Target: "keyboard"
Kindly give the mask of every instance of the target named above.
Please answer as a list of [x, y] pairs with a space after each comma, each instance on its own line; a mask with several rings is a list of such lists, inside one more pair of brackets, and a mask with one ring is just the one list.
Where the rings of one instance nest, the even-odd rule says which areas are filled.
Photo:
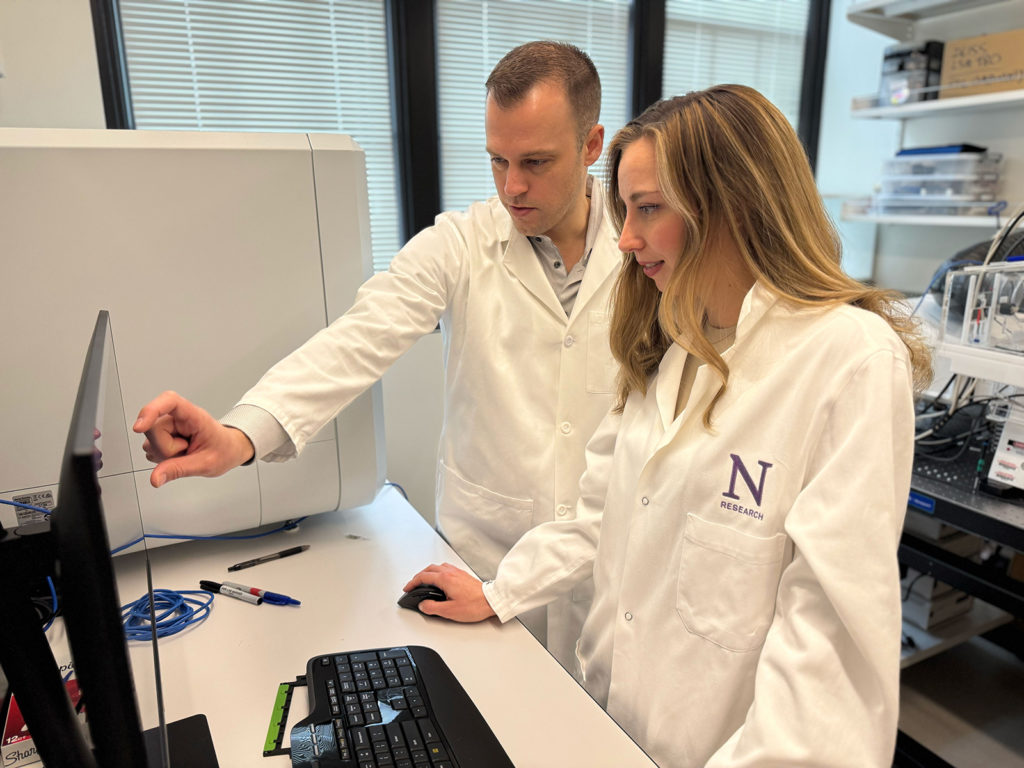
[[446, 664], [435, 651], [418, 645], [319, 655], [306, 663], [310, 715], [291, 728], [290, 749], [293, 768], [508, 768], [514, 767], [490, 728]]

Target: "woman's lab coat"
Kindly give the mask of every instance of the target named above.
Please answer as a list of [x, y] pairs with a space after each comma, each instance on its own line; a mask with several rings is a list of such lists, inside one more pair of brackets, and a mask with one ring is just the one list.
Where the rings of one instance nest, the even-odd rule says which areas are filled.
[[[308, 439], [382, 375], [417, 339], [441, 326], [444, 361], [444, 416], [436, 488], [438, 529], [481, 578], [491, 578], [507, 550], [533, 526], [571, 514], [576, 501], [587, 441], [611, 406], [616, 369], [608, 344], [609, 296], [622, 259], [612, 227], [603, 215], [571, 316], [567, 318], [528, 239], [517, 231], [497, 197], [461, 212], [440, 214], [433, 226], [419, 233], [395, 256], [388, 271], [374, 276], [360, 288], [352, 309], [270, 370], [239, 402], [269, 410], [292, 439], [271, 460], [296, 456]], [[575, 666], [574, 648], [589, 606], [590, 583], [578, 586], [576, 593], [523, 620], [543, 638], [546, 619], [547, 648], [570, 670]], [[601, 205], [601, 184], [592, 184], [592, 204]]]
[[665, 356], [646, 398], [633, 392], [622, 414], [610, 414], [590, 442], [576, 520], [535, 528], [509, 554], [484, 592], [502, 620], [542, 602], [593, 572], [596, 595], [578, 649], [587, 689], [662, 768], [690, 766], [810, 766], [889, 767], [892, 758], [897, 722], [901, 607], [896, 552], [908, 494], [913, 441], [912, 383], [907, 353], [895, 333], [877, 315], [847, 306], [825, 310], [792, 308], [756, 284], [744, 301], [733, 346], [723, 356], [732, 370], [728, 389], [714, 411], [713, 433], [705, 430], [700, 419], [720, 383], [710, 366], [700, 368], [685, 412], [673, 418], [685, 351], [676, 345]]

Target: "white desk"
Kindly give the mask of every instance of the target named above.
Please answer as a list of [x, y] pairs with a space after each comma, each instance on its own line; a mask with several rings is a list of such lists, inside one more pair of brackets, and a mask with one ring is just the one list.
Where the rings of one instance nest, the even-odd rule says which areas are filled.
[[[463, 563], [395, 489], [385, 489], [373, 504], [348, 511], [322, 514], [305, 520], [297, 531], [246, 541], [187, 542], [150, 551], [154, 588], [197, 589], [200, 579], [227, 580], [286, 594], [302, 601], [301, 607], [256, 606], [222, 595], [215, 597], [213, 614], [202, 624], [161, 641], [160, 654], [167, 720], [171, 721], [199, 713], [207, 715], [221, 768], [285, 767], [290, 761], [284, 756], [262, 758], [262, 750], [278, 685], [304, 673], [307, 659], [327, 653], [412, 644], [430, 646], [443, 657], [490, 725], [517, 768], [588, 765], [621, 768], [655, 765], [517, 621], [502, 625], [495, 619], [469, 626], [432, 618], [398, 607], [395, 602], [408, 579], [429, 562]], [[131, 643], [130, 652], [145, 728], [156, 724], [155, 698], [147, 681], [152, 675], [153, 661], [147, 644]], [[138, 555], [115, 558], [121, 601], [134, 600], [145, 592], [144, 560]], [[299, 544], [312, 545], [304, 553], [228, 574], [229, 564]], [[305, 708], [306, 688], [297, 688], [294, 695]]]

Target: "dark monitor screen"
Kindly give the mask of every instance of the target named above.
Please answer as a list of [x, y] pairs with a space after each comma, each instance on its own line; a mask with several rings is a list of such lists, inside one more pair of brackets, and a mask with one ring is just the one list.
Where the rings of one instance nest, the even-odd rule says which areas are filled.
[[[36, 747], [47, 768], [155, 768], [217, 764], [205, 719], [200, 715], [143, 733], [121, 616], [120, 602], [111, 557], [110, 532], [102, 511], [101, 473], [124, 478], [117, 470], [127, 459], [127, 440], [108, 312], [100, 311], [89, 344], [62, 460], [56, 508], [46, 522], [0, 532], [0, 572], [7, 588], [0, 591], [0, 620], [3, 624], [0, 659]], [[29, 608], [32, 578], [53, 576], [61, 596], [61, 608], [92, 744], [91, 750], [83, 737], [68, 698], [58, 668], [34, 610]], [[142, 531], [142, 520], [114, 522], [120, 545], [122, 536], [134, 537]], [[175, 734], [192, 744], [175, 755]], [[196, 745], [202, 745], [203, 759], [196, 758]]]
[[102, 464], [102, 454], [96, 445], [101, 435], [108, 369], [112, 361], [108, 313], [104, 311], [99, 314], [89, 347], [74, 409], [61, 469], [57, 507], [50, 517], [57, 557], [57, 575], [63, 601], [63, 614], [98, 765], [135, 767], [146, 765], [147, 761], [120, 612], [120, 603], [110, 556], [110, 547], [102, 509], [98, 472]]

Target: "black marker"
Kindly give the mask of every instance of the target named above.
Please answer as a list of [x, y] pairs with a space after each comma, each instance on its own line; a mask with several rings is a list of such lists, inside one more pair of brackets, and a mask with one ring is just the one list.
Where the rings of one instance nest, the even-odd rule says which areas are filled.
[[207, 580], [200, 580], [200, 588], [204, 590], [229, 596], [257, 605], [262, 604], [263, 598], [232, 586], [230, 586]]
[[293, 547], [290, 549], [284, 549], [280, 552], [275, 552], [271, 555], [265, 555], [231, 565], [226, 566], [228, 570], [241, 570], [244, 568], [250, 568], [254, 565], [258, 565], [262, 562], [270, 562], [270, 560], [279, 560], [283, 557], [287, 557], [290, 555], [296, 555], [309, 549], [309, 544], [304, 544], [300, 547]]
[[310, 545], [302, 545], [242, 562], [228, 567], [228, 571], [236, 571], [274, 560], [300, 553], [308, 549]]

